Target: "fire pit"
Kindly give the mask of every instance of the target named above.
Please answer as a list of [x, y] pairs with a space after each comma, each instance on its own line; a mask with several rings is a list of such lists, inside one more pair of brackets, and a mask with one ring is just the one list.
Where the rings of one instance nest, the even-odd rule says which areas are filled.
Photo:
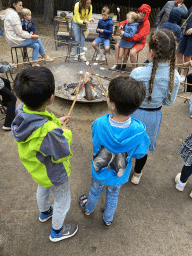
[[[70, 62], [65, 64], [53, 65], [50, 69], [54, 75], [56, 85], [56, 89], [55, 94], [58, 97], [73, 101], [76, 95], [76, 91], [79, 84], [80, 74], [82, 77], [82, 79], [79, 92], [77, 96], [77, 102], [89, 103], [100, 102], [106, 101], [106, 97], [105, 97], [102, 89], [95, 76], [89, 66], [82, 62]], [[109, 80], [119, 75], [119, 73], [114, 71], [110, 71], [97, 65], [97, 66], [92, 65], [95, 71], [99, 76], [99, 79], [105, 92], [107, 93], [109, 82]], [[100, 77], [108, 77], [108, 80]]]

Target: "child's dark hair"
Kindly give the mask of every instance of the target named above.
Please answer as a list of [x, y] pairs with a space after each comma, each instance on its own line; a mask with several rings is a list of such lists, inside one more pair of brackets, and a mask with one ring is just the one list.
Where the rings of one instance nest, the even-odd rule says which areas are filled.
[[145, 97], [146, 93], [145, 86], [144, 88], [143, 82], [139, 81], [136, 80], [130, 77], [126, 77], [120, 76], [119, 77], [112, 79], [109, 84], [108, 91], [109, 101], [115, 103], [116, 108], [118, 113], [122, 115], [128, 116], [138, 109]]
[[16, 8], [12, 5], [14, 4], [18, 4], [16, 3], [21, 2], [21, 0], [10, 0], [10, 7], [14, 9]]
[[[175, 72], [176, 52], [176, 40], [174, 35], [172, 31], [165, 29], [160, 29], [153, 32], [150, 36], [149, 45], [149, 49], [153, 50], [155, 55], [154, 54], [153, 61], [153, 66], [151, 76], [149, 83], [149, 94], [148, 101], [149, 105], [152, 99], [151, 95], [153, 90], [153, 86], [155, 78], [155, 76], [159, 61], [163, 61], [170, 60], [170, 64], [169, 77], [170, 77], [169, 81], [169, 85], [170, 93], [173, 92], [174, 88], [174, 78]], [[169, 93], [169, 100], [171, 100], [171, 97]]]
[[16, 95], [26, 106], [33, 110], [35, 110], [39, 108], [54, 94], [55, 90], [55, 84], [54, 77], [52, 73], [48, 68], [42, 67], [31, 67], [29, 68], [24, 70], [16, 76], [13, 88]]

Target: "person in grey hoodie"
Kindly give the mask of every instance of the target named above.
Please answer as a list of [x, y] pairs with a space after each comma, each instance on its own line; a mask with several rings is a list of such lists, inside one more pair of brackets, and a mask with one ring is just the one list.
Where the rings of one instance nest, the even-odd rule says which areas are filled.
[[0, 12], [0, 18], [5, 21], [4, 22], [5, 37], [8, 43], [11, 47], [29, 47], [33, 49], [32, 61], [33, 60], [34, 61], [33, 66], [39, 66], [38, 61], [38, 54], [39, 54], [47, 61], [54, 61], [50, 57], [46, 55], [42, 44], [40, 39], [38, 35], [34, 34], [34, 35], [31, 34], [26, 31], [22, 30], [22, 26], [19, 14], [23, 10], [22, 1], [18, 0], [11, 0], [11, 8], [9, 8], [5, 10]]
[[[168, 22], [170, 13], [173, 8], [176, 7], [180, 7], [182, 11], [184, 13], [188, 11], [188, 10], [184, 3], [183, 4], [184, 0], [176, 0], [172, 1], [168, 1], [163, 7], [157, 16], [155, 25], [156, 27], [160, 27], [162, 23]], [[185, 19], [182, 18], [181, 20], [180, 26], [185, 22]], [[184, 32], [186, 26], [184, 25], [182, 28], [182, 32]]]

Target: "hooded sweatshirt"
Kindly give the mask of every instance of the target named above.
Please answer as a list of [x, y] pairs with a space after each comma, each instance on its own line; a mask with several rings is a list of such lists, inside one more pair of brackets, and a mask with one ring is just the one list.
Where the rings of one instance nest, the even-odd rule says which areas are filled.
[[0, 12], [0, 17], [3, 21], [4, 19], [4, 25], [5, 37], [9, 45], [12, 47], [20, 46], [25, 40], [31, 38], [31, 34], [23, 30], [22, 29], [21, 21], [19, 16], [17, 12], [11, 8], [9, 8], [5, 10]]
[[[125, 39], [129, 41], [141, 41], [142, 44], [145, 44], [146, 41], [145, 40], [146, 36], [149, 34], [150, 30], [150, 23], [148, 19], [149, 15], [151, 11], [151, 7], [150, 6], [146, 4], [142, 4], [140, 8], [139, 6], [137, 13], [140, 11], [144, 12], [146, 13], [143, 20], [140, 23], [139, 21], [138, 33], [136, 34], [131, 38], [130, 39], [128, 38], [122, 37]], [[127, 24], [127, 20], [120, 22], [120, 25]]]
[[184, 34], [186, 36], [192, 37], [192, 34], [188, 35], [186, 33], [187, 30], [192, 28], [192, 7], [191, 7], [188, 12], [184, 13], [183, 16], [184, 18], [188, 19], [187, 22], [186, 28]]
[[168, 29], [172, 31], [176, 37], [178, 43], [180, 40], [182, 32], [181, 31], [181, 27], [178, 25], [182, 17], [182, 13], [183, 15], [181, 8], [177, 7], [174, 7], [171, 11], [170, 13], [168, 22], [163, 23], [160, 27], [161, 28]]
[[102, 33], [99, 32], [99, 37], [102, 38], [106, 39], [110, 39], [111, 35], [113, 31], [113, 21], [112, 21], [111, 17], [109, 17], [105, 20], [101, 19], [102, 20], [99, 20], [98, 24], [97, 29], [102, 29], [105, 31]]
[[44, 187], [48, 187], [55, 186], [63, 184], [67, 180], [70, 175], [70, 164], [69, 159], [72, 155], [70, 148], [71, 143], [72, 139], [72, 134], [70, 130], [66, 129], [60, 129], [61, 125], [60, 121], [51, 113], [46, 110], [43, 112], [38, 112], [29, 110], [26, 105], [22, 103], [18, 105], [16, 111], [16, 115], [11, 127], [13, 136], [15, 140], [18, 144], [18, 150], [21, 161], [24, 166], [31, 175], [35, 182], [37, 182], [40, 186]]
[[[136, 119], [132, 118], [130, 125], [126, 128], [122, 128], [111, 126], [109, 119], [109, 113], [95, 120], [92, 125], [92, 131], [93, 153], [93, 159], [91, 169], [93, 179], [98, 183], [104, 185], [110, 186], [114, 186], [126, 183], [128, 181], [131, 170], [132, 164], [131, 158], [135, 158], [138, 159], [144, 157], [149, 145], [149, 138], [146, 133], [146, 129], [144, 124]], [[117, 176], [117, 168], [119, 163], [115, 163], [111, 158], [106, 164], [96, 171], [94, 166], [94, 162], [97, 156], [98, 157], [100, 153], [103, 148], [112, 153], [113, 155], [123, 153], [125, 157], [119, 160], [125, 162], [124, 166], [125, 170], [122, 176], [120, 177]]]

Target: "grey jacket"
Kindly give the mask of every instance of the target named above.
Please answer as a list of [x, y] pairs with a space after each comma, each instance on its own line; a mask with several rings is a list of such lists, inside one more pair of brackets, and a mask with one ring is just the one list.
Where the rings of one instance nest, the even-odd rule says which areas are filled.
[[[4, 73], [10, 71], [12, 71], [14, 67], [14, 65], [10, 63], [7, 65], [2, 65], [0, 62], [0, 73]], [[2, 79], [0, 77], [0, 90], [4, 87], [4, 83]]]
[[[170, 13], [173, 8], [174, 6], [175, 8], [175, 1], [168, 1], [163, 7], [157, 16], [156, 23], [154, 24], [158, 27], [162, 24], [166, 22], [168, 22], [169, 17]], [[187, 12], [188, 10], [187, 8], [183, 3], [181, 7], [180, 7], [183, 13]], [[185, 20], [186, 19], [181, 19], [181, 24], [178, 25], [182, 25]], [[182, 28], [183, 33], [184, 31], [186, 26], [185, 24]]]

